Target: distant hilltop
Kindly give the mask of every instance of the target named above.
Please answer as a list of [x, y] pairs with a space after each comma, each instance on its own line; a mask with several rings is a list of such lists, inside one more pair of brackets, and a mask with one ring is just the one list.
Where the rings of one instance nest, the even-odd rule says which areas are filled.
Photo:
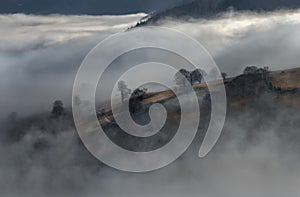
[[148, 17], [143, 18], [140, 22], [138, 22], [136, 26], [150, 24], [154, 24], [161, 19], [168, 18], [168, 17], [181, 19], [196, 18], [204, 18], [216, 16], [220, 13], [232, 10], [241, 11], [252, 11], [263, 12], [268, 11], [266, 12], [284, 9], [295, 9], [300, 8], [300, 0], [263, 0], [265, 1], [259, 0], [196, 0], [192, 2], [180, 5], [161, 11], [149, 13]]

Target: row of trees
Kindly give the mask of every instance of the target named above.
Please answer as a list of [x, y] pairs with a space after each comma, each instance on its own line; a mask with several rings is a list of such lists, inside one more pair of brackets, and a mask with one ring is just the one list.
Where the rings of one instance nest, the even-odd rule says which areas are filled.
[[[198, 83], [200, 83], [203, 81], [203, 77], [207, 74], [206, 73], [204, 70], [198, 69], [193, 70], [195, 71], [190, 72], [185, 69], [181, 69], [175, 74], [174, 79], [176, 83], [176, 84], [182, 87], [187, 87], [189, 83], [191, 85]], [[147, 90], [147, 89], [144, 88], [142, 89], [139, 88], [133, 91], [133, 93], [131, 89], [129, 89], [125, 82], [121, 80], [121, 81], [118, 82], [118, 90], [121, 94], [121, 100], [123, 104], [125, 101], [125, 100], [129, 99], [129, 96], [132, 95], [132, 98], [141, 98], [146, 94]]]
[[121, 100], [123, 104], [125, 101], [125, 100], [129, 99], [129, 98], [131, 95], [133, 99], [134, 98], [140, 99], [147, 93], [147, 89], [145, 88], [139, 88], [135, 89], [132, 93], [132, 90], [128, 88], [128, 87], [124, 81], [119, 81], [118, 84], [118, 91], [120, 91], [121, 95]]
[[[176, 83], [176, 84], [182, 87], [186, 87], [189, 85], [193, 85], [198, 83], [202, 83], [204, 80], [204, 76], [208, 75], [207, 74], [204, 70], [200, 69], [196, 69], [190, 72], [185, 69], [181, 69], [175, 74], [174, 79]], [[147, 92], [147, 88], [138, 88], [133, 91], [133, 93], [131, 89], [130, 90], [124, 81], [119, 81], [118, 84], [118, 90], [120, 90], [122, 103], [126, 100], [127, 100], [131, 95], [133, 99], [138, 101], [142, 99]], [[243, 74], [247, 75], [252, 74], [265, 74], [269, 72], [269, 67], [264, 67], [260, 68], [256, 66], [248, 66], [244, 69]], [[56, 100], [53, 104], [52, 111], [52, 115], [56, 116], [57, 117], [62, 116], [65, 112], [63, 102], [60, 100]], [[222, 71], [221, 76], [222, 77], [224, 81], [228, 75]], [[16, 114], [11, 114], [12, 118], [15, 118]]]
[[[181, 87], [187, 87], [188, 85], [192, 85], [200, 83], [204, 82], [204, 78], [207, 74], [204, 70], [200, 69], [196, 69], [192, 71], [189, 71], [185, 69], [181, 69], [175, 74], [174, 79], [177, 85]], [[146, 93], [148, 89], [141, 89], [139, 88], [133, 91], [129, 89], [125, 82], [122, 80], [118, 82], [118, 90], [121, 94], [121, 100], [123, 104], [125, 100], [129, 99], [129, 97], [131, 94], [133, 98], [139, 98], [143, 97]], [[226, 73], [222, 72], [220, 77], [224, 80], [226, 79], [227, 75]]]
[[174, 79], [177, 85], [184, 87], [185, 87], [189, 84], [188, 83], [191, 85], [202, 82], [203, 78], [206, 74], [207, 73], [203, 70], [199, 69], [193, 70], [195, 71], [190, 72], [185, 69], [181, 69], [175, 74]]
[[[207, 74], [204, 70], [198, 69], [196, 69], [190, 72], [185, 69], [181, 69], [175, 74], [174, 79], [176, 83], [176, 84], [182, 87], [187, 87], [188, 85], [192, 85], [203, 82], [204, 78]], [[122, 103], [126, 100], [131, 96], [133, 101], [131, 105], [143, 99], [145, 94], [147, 93], [147, 89], [145, 88], [139, 88], [133, 91], [133, 93], [131, 89], [130, 90], [124, 81], [119, 81], [118, 84], [118, 90], [119, 92], [120, 90]], [[245, 75], [258, 74], [264, 75], [268, 73], [269, 73], [269, 67], [264, 67], [260, 68], [256, 66], [247, 66], [243, 71], [244, 76]], [[51, 113], [54, 117], [59, 117], [65, 114], [64, 104], [61, 100], [58, 100], [54, 101]], [[12, 112], [9, 117], [10, 120], [13, 121], [17, 119], [17, 114], [16, 112]], [[222, 71], [221, 76], [222, 77], [224, 81], [228, 75]], [[78, 105], [82, 102], [76, 97], [74, 101]]]
[[[176, 83], [176, 84], [182, 87], [186, 87], [188, 84], [192, 85], [196, 84], [201, 83], [204, 81], [204, 77], [208, 74], [203, 70], [201, 69], [196, 69], [190, 72], [185, 69], [181, 69], [175, 74], [174, 79]], [[226, 73], [222, 72], [220, 78], [221, 76], [224, 81], [226, 79], [227, 75]], [[211, 71], [214, 72], [218, 73], [218, 71], [213, 71], [215, 70]], [[212, 73], [212, 76], [216, 75]]]
[[[176, 83], [176, 84], [182, 87], [187, 87], [188, 84], [192, 85], [203, 82], [204, 77], [208, 75], [204, 70], [199, 69], [195, 69], [195, 70], [190, 72], [185, 69], [181, 69], [175, 74], [174, 79]], [[247, 75], [252, 74], [260, 74], [264, 75], [268, 73], [269, 71], [269, 67], [264, 67], [260, 68], [256, 66], [248, 66], [244, 69], [243, 74]], [[220, 77], [224, 80], [226, 80], [227, 76], [227, 73], [223, 72], [222, 72]], [[211, 76], [215, 76], [218, 72], [214, 70], [212, 70]]]
[[248, 66], [244, 69], [243, 74], [247, 75], [252, 74], [265, 74], [269, 72], [269, 67], [266, 67], [260, 68], [256, 66]]
[[[193, 70], [195, 71], [190, 72], [185, 69], [181, 69], [175, 74], [174, 79], [177, 85], [184, 87], [186, 87], [188, 84], [193, 85], [198, 83], [202, 83], [204, 78], [207, 74], [204, 70], [198, 69]], [[124, 81], [119, 81], [118, 84], [118, 90], [119, 90], [121, 94], [121, 99], [123, 103], [128, 98], [131, 94], [133, 99], [134, 98], [138, 100], [141, 100], [147, 92], [146, 88], [141, 89], [140, 87], [132, 92], [128, 87]], [[244, 69], [243, 74], [247, 75], [252, 74], [264, 74], [269, 72], [269, 67], [266, 67], [260, 68], [256, 66], [248, 66]], [[64, 105], [62, 101], [60, 100], [56, 100], [53, 104], [52, 111], [52, 115], [57, 117], [62, 116], [65, 112]], [[223, 79], [226, 79], [227, 75], [226, 73], [222, 72], [221, 74]], [[16, 119], [16, 114], [15, 112], [11, 114], [11, 119]]]

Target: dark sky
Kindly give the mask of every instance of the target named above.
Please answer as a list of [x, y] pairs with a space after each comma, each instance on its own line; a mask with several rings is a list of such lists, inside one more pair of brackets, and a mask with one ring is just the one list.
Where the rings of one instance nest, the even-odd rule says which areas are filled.
[[155, 10], [164, 9], [182, 3], [192, 1], [190, 0], [0, 0], [0, 13], [20, 13], [18, 12], [33, 14], [51, 14], [55, 13], [66, 14], [95, 14], [99, 15], [106, 14], [124, 14], [142, 12], [150, 12]]

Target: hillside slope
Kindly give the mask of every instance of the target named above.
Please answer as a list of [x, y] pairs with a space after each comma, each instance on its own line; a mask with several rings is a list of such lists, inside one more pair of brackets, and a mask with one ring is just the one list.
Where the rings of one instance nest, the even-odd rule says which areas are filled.
[[228, 10], [229, 9], [233, 9], [239, 11], [259, 11], [257, 12], [266, 11], [273, 11], [281, 9], [295, 9], [300, 7], [300, 1], [296, 0], [267, 0], [263, 1], [259, 0], [250, 0], [252, 1], [246, 0], [196, 0], [192, 2], [182, 5], [176, 6], [172, 8], [156, 13], [148, 17], [148, 19], [142, 21], [137, 25], [146, 24], [151, 24], [155, 23], [161, 19], [168, 17], [177, 18], [183, 19], [192, 17], [193, 18], [212, 17], [217, 15]]
[[[212, 85], [213, 91], [217, 91], [220, 84], [224, 82], [226, 91], [228, 108], [230, 110], [234, 109], [238, 111], [248, 105], [259, 105], [264, 102], [271, 103], [275, 106], [284, 106], [288, 108], [299, 109], [300, 107], [300, 68], [296, 68], [292, 69], [268, 72], [266, 76], [262, 76], [261, 74], [240, 75], [233, 78], [229, 78], [224, 81], [220, 80], [208, 82]], [[14, 140], [18, 140], [25, 136], [27, 131], [35, 130], [37, 129], [43, 132], [55, 134], [61, 130], [68, 131], [72, 131], [74, 127], [71, 109], [67, 108], [64, 115], [61, 117], [54, 117], [50, 112], [42, 114], [38, 114], [33, 116], [17, 120], [10, 120], [7, 125], [9, 125], [8, 132], [8, 136]], [[156, 92], [147, 94], [144, 99], [140, 100], [140, 103], [137, 108], [131, 113], [134, 119], [138, 121], [145, 122], [149, 121], [149, 117], [146, 114], [149, 107], [152, 103], [159, 103], [164, 104], [169, 112], [168, 114], [170, 123], [168, 127], [172, 127], [178, 123], [180, 107], [177, 99], [172, 91], [166, 90], [167, 91]], [[199, 102], [202, 108], [204, 108], [207, 114], [209, 114], [210, 102], [209, 92], [208, 92], [206, 83], [201, 83], [193, 86], [199, 98]], [[116, 126], [112, 112], [110, 109], [106, 109], [104, 113], [97, 114], [100, 122], [106, 129], [115, 131]]]
[[[300, 68], [296, 68], [292, 69], [275, 71], [270, 72], [267, 77], [267, 81], [266, 81], [258, 75], [241, 75], [233, 78], [229, 78], [224, 81], [227, 93], [228, 99], [237, 99], [253, 96], [258, 96], [263, 93], [269, 90], [279, 95], [289, 94], [293, 94], [294, 97], [299, 93], [300, 85]], [[170, 90], [159, 92], [143, 100], [144, 105], [145, 104], [163, 101], [170, 98], [174, 96], [174, 93]], [[207, 87], [205, 83], [201, 83], [193, 86], [197, 91], [207, 91]], [[221, 83], [223, 83], [223, 80], [209, 82], [211, 85], [217, 87]], [[263, 90], [257, 92], [260, 87]]]

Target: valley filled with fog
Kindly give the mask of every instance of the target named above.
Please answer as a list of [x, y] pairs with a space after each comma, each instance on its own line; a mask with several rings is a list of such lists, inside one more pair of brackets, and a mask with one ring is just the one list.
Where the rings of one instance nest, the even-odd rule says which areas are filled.
[[[84, 147], [80, 142], [71, 119], [62, 120], [48, 119], [46, 114], [50, 113], [54, 100], [62, 100], [66, 108], [70, 109], [73, 84], [77, 70], [88, 52], [106, 37], [127, 29], [135, 25], [146, 13], [114, 16], [62, 15], [46, 15], [4, 14], [0, 15], [0, 101], [1, 138], [0, 147], [0, 191], [5, 196], [65, 196], [132, 196], [163, 196], [178, 197], [182, 196], [225, 197], [248, 197], [259, 196], [270, 197], [297, 196], [300, 192], [300, 154], [299, 149], [300, 137], [299, 128], [300, 118], [299, 109], [276, 102], [267, 94], [257, 99], [252, 103], [239, 108], [235, 106], [229, 108], [223, 132], [215, 148], [205, 158], [199, 158], [197, 154], [203, 138], [203, 128], [199, 128], [199, 133], [186, 153], [171, 165], [150, 173], [127, 173], [112, 169], [96, 160]], [[272, 70], [284, 70], [300, 66], [300, 10], [283, 10], [265, 13], [247, 12], [236, 12], [232, 10], [210, 19], [181, 19], [165, 18], [159, 21], [157, 25], [178, 30], [199, 41], [211, 55], [221, 70], [233, 77], [242, 73], [244, 68], [249, 65], [267, 66]], [[6, 139], [6, 132], [18, 123], [8, 120], [11, 112], [17, 112], [18, 120], [33, 121], [29, 126], [16, 128], [25, 135], [21, 139], [12, 143]], [[148, 73], [136, 73], [140, 78]], [[37, 120], [41, 122], [43, 126], [36, 124]]]

